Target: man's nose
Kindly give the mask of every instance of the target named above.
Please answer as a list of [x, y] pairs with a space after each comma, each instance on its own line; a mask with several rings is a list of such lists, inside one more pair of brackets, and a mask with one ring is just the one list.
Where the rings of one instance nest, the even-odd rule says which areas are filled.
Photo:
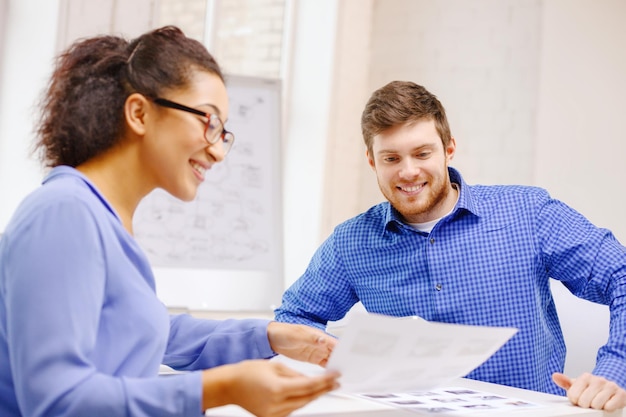
[[406, 158], [401, 162], [399, 174], [401, 178], [411, 178], [419, 175], [422, 167], [419, 161], [412, 158]]

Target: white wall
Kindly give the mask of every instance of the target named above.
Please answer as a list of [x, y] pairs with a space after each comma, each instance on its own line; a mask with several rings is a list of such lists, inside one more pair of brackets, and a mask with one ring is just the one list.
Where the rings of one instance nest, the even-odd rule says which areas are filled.
[[36, 105], [51, 73], [53, 60], [57, 52], [79, 37], [111, 32], [121, 33], [129, 37], [136, 36], [149, 28], [154, 18], [154, 0], [137, 0], [122, 2], [111, 0], [95, 2], [88, 0], [8, 0], [6, 6], [6, 25], [3, 29], [5, 38], [5, 49], [1, 50], [0, 77], [0, 185], [2, 200], [0, 207], [0, 233], [4, 229], [19, 202], [31, 191], [39, 185], [44, 173], [36, 157], [32, 154], [33, 128], [36, 117]]
[[8, 0], [0, 0], [0, 55], [4, 51], [5, 40], [6, 22], [5, 22], [8, 6]]
[[626, 242], [626, 223], [624, 219], [626, 166], [623, 159], [626, 154], [626, 130], [623, 125], [626, 109], [626, 27], [623, 23], [626, 13], [626, 2], [622, 0], [548, 0], [543, 5], [542, 42], [537, 125], [533, 163], [536, 183], [550, 189], [555, 196], [562, 199], [583, 213], [598, 225], [612, 229], [622, 242]]
[[[332, 92], [328, 109], [329, 124], [326, 151], [321, 163], [323, 168], [323, 176], [317, 180], [323, 182], [324, 192], [320, 226], [314, 235], [309, 236], [309, 240], [314, 241], [323, 240], [339, 222], [348, 218], [361, 211], [363, 207], [361, 203], [363, 192], [360, 179], [362, 175], [367, 174], [367, 189], [373, 187], [374, 180], [370, 176], [370, 172], [364, 172], [365, 154], [360, 126], [360, 116], [363, 106], [370, 94], [369, 66], [371, 50], [372, 22], [374, 10], [374, 0], [340, 0], [337, 9], [337, 31], [334, 42]], [[295, 280], [295, 275], [287, 275], [287, 281]]]
[[297, 277], [302, 271], [302, 265], [306, 265], [317, 246], [323, 198], [324, 159], [329, 128], [330, 108], [333, 80], [333, 61], [337, 11], [334, 1], [303, 0], [296, 3], [294, 12], [293, 55], [290, 66], [290, 89], [285, 108], [289, 109], [286, 115], [286, 136], [284, 153], [285, 243], [285, 277]]
[[5, 49], [1, 50], [0, 73], [0, 185], [2, 203], [0, 205], [0, 232], [4, 229], [19, 201], [39, 184], [42, 177], [42, 173], [39, 163], [31, 154], [33, 136], [32, 132], [36, 99], [45, 86], [51, 70], [56, 37], [58, 9], [58, 1], [16, 0], [9, 0], [6, 10]]

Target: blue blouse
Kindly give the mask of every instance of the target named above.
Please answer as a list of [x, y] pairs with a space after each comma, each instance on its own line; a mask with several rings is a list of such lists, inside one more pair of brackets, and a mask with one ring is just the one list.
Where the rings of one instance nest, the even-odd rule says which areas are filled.
[[0, 241], [0, 416], [201, 416], [201, 372], [192, 372], [169, 376], [157, 376], [161, 363], [179, 370], [198, 370], [251, 358], [266, 358], [273, 355], [267, 337], [267, 320], [199, 320], [187, 315], [169, 316], [165, 307], [156, 297], [154, 277], [145, 254], [123, 227], [118, 215], [89, 180], [72, 167], [60, 166], [52, 170], [41, 187], [24, 200], [13, 217]]
[[486, 362], [467, 376], [474, 379], [562, 395], [564, 391], [551, 381], [551, 374], [564, 368], [566, 349], [550, 288], [549, 277], [559, 280], [574, 294], [585, 299], [610, 306], [611, 316], [609, 341], [599, 351], [594, 372], [616, 382], [626, 389], [626, 250], [608, 230], [595, 227], [580, 214], [561, 202], [552, 199], [544, 189], [521, 186], [469, 186], [457, 171], [450, 168], [451, 181], [460, 185], [460, 197], [454, 210], [436, 224], [430, 233], [422, 233], [403, 223], [388, 202], [382, 203], [338, 226], [317, 251], [304, 274], [284, 294], [282, 304], [275, 312], [277, 321], [310, 324], [323, 329], [327, 322], [341, 319], [356, 302], [361, 301], [367, 311], [394, 316], [418, 316], [431, 321], [518, 328], [519, 332]]

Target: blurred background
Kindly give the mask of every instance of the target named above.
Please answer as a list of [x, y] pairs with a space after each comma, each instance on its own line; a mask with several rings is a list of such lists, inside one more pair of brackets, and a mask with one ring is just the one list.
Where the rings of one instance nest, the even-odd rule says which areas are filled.
[[[283, 199], [284, 275], [278, 278], [286, 287], [302, 273], [315, 249], [337, 224], [383, 200], [367, 162], [359, 124], [361, 111], [371, 92], [392, 80], [410, 80], [423, 85], [439, 97], [446, 108], [458, 149], [453, 164], [470, 184], [523, 184], [541, 186], [588, 217], [594, 224], [611, 229], [621, 242], [625, 243], [626, 117], [626, 0], [129, 0], [121, 1], [55, 0], [0, 0], [0, 233], [21, 199], [39, 184], [43, 172], [29, 152], [32, 141], [33, 107], [50, 73], [53, 56], [79, 37], [109, 32], [134, 37], [151, 28], [173, 23], [208, 46], [226, 73], [280, 80], [282, 100], [281, 166]], [[608, 333], [608, 309], [571, 297], [558, 282], [554, 289], [569, 348], [568, 370], [574, 373], [592, 369], [596, 350]]]

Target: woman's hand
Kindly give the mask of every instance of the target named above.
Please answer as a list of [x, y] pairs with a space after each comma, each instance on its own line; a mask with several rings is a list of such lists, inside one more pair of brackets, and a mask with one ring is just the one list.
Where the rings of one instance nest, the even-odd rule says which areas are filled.
[[284, 323], [273, 321], [268, 324], [267, 331], [269, 341], [272, 348], [276, 353], [298, 360], [311, 363], [322, 366], [326, 366], [330, 355], [337, 342], [335, 338], [322, 331], [306, 325]]
[[334, 372], [328, 372], [323, 375], [311, 377], [303, 375], [276, 361], [258, 360], [250, 360], [231, 365], [226, 365], [203, 371], [203, 409], [229, 404], [236, 404], [258, 417], [283, 417], [338, 386], [336, 381], [338, 374]]

